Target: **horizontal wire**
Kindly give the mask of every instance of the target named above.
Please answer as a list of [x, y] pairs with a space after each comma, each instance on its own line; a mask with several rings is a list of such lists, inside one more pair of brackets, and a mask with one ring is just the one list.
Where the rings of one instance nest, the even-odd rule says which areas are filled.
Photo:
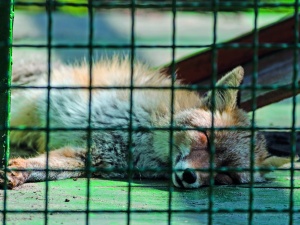
[[[88, 172], [103, 172], [107, 173], [114, 172], [128, 172], [128, 168], [107, 168], [91, 167], [87, 168], [89, 169], [83, 168], [85, 169], [58, 169], [52, 168], [46, 169], [28, 168], [24, 169], [12, 168], [8, 168], [7, 171], [32, 172], [46, 172], [44, 171], [53, 172]], [[290, 172], [290, 168], [286, 168], [266, 167], [254, 167], [253, 169], [248, 167], [219, 167], [217, 168], [213, 168], [213, 172], [266, 172], [283, 171]], [[185, 169], [155, 168], [157, 169], [149, 168], [132, 168], [132, 172], [181, 172], [185, 171]], [[212, 169], [208, 168], [206, 169], [204, 168], [194, 168], [193, 171], [196, 171], [206, 173], [210, 173]], [[300, 171], [300, 168], [294, 168], [295, 171]], [[148, 180], [147, 178], [144, 179]], [[97, 177], [100, 178], [102, 177]]]
[[[59, 49], [61, 48], [66, 49], [70, 48], [73, 49], [88, 49], [89, 47], [98, 48], [114, 48], [118, 49], [118, 48], [122, 49], [126, 48], [130, 49], [132, 46], [129, 44], [96, 44], [90, 45], [86, 44], [75, 43], [71, 44], [53, 44], [49, 45], [45, 44], [13, 44], [8, 47], [21, 48], [50, 48], [48, 47]], [[211, 48], [212, 44], [188, 45], [161, 45], [135, 44], [134, 47], [137, 48], [153, 48], [157, 49], [160, 48], [164, 49], [165, 48], [170, 49], [175, 48], [183, 48], [181, 49], [190, 48]], [[300, 44], [281, 42], [283, 43], [262, 43], [258, 44], [258, 48], [265, 49], [275, 48], [279, 50], [282, 49], [291, 49], [300, 48]], [[216, 49], [253, 49], [253, 43], [221, 43], [216, 45]], [[9, 45], [7, 43], [0, 43], [0, 47]]]
[[[4, 89], [42, 89], [49, 90], [47, 89], [60, 90], [101, 90], [99, 89], [108, 90], [122, 90], [126, 89], [141, 90], [163, 90], [161, 91], [170, 90], [188, 90], [192, 91], [203, 90], [212, 90], [210, 89], [214, 88], [217, 90], [235, 89], [237, 90], [291, 90], [291, 88], [292, 84], [284, 85], [256, 85], [254, 89], [253, 88], [253, 86], [249, 85], [242, 85], [238, 87], [228, 86], [218, 86], [212, 87], [208, 85], [196, 85], [192, 84], [194, 85], [180, 86], [175, 86], [172, 88], [169, 86], [160, 86], [162, 87], [154, 86], [135, 86], [131, 87], [127, 86], [94, 86], [90, 87], [84, 86], [53, 86], [49, 87], [45, 86], [18, 86], [14, 85], [8, 86], [10, 87], [5, 86], [6, 88]], [[294, 90], [300, 90], [300, 87], [299, 87]], [[5, 87], [2, 85], [0, 85], [0, 88]]]
[[[172, 209], [172, 213], [208, 213], [212, 211], [214, 213], [249, 213], [249, 209], [231, 208], [219, 208], [221, 209], [215, 208], [213, 208], [209, 210], [207, 209]], [[290, 209], [282, 208], [279, 208], [275, 209], [253, 209], [252, 211], [255, 213], [286, 213], [291, 211]], [[166, 213], [170, 212], [166, 209], [167, 210], [161, 209], [162, 210], [156, 209], [152, 209], [148, 210], [144, 209], [132, 209], [131, 208], [130, 213]], [[91, 213], [123, 213], [127, 214], [128, 210], [124, 209], [108, 210], [110, 209], [104, 210], [106, 209], [100, 210], [95, 210], [89, 209], [88, 212]], [[7, 213], [45, 213], [45, 210], [22, 210], [24, 209], [16, 210], [9, 210], [5, 209], [7, 210], [2, 210], [2, 212], [4, 211]], [[87, 213], [87, 211], [85, 210], [54, 210], [48, 209], [47, 212], [50, 213]], [[293, 209], [292, 212], [296, 213], [300, 213], [300, 209]]]
[[[21, 131], [44, 131], [48, 132], [59, 131], [65, 131], [69, 132], [80, 131], [86, 131], [90, 129], [92, 131], [129, 131], [127, 126], [122, 127], [118, 126], [107, 126], [99, 127], [101, 126], [93, 127], [94, 126], [88, 127], [49, 127], [51, 128], [41, 127], [20, 126], [14, 127], [16, 126], [8, 127], [0, 126], [0, 130]], [[238, 127], [233, 126], [229, 127], [220, 127], [216, 126], [212, 128], [198, 127], [171, 126], [174, 131], [205, 131], [209, 130], [220, 131], [250, 131], [254, 129], [255, 131], [278, 130], [290, 130], [292, 127], [287, 127], [281, 126], [283, 127], [257, 126], [255, 128], [247, 127]], [[150, 131], [170, 131], [170, 127], [154, 127], [156, 126], [146, 127], [132, 126], [132, 130], [136, 132], [143, 131], [145, 132]], [[300, 127], [295, 127], [296, 131], [300, 131]]]
[[[67, 127], [69, 128], [56, 126], [48, 129], [46, 127], [36, 126], [14, 126], [8, 127], [0, 126], [0, 130], [3, 129], [16, 130], [25, 131], [23, 130], [36, 131], [87, 131], [85, 130], [90, 129], [93, 131], [101, 130], [106, 131], [114, 131], [118, 130], [123, 131], [128, 131], [128, 126], [122, 126], [124, 127], [116, 126], [108, 126], [104, 125], [101, 127], [99, 126], [95, 127], [91, 126], [91, 127], [84, 126], [80, 127]], [[212, 129], [216, 131], [250, 131], [255, 128], [256, 131], [263, 130], [288, 130], [292, 128], [288, 126], [287, 127], [283, 126], [278, 127], [262, 126], [257, 126], [253, 127], [249, 126], [231, 126], [223, 127], [215, 126], [211, 128], [198, 126], [199, 127], [193, 126], [183, 126], [175, 125], [171, 127], [176, 131], [206, 131]], [[170, 126], [137, 126], [133, 125], [132, 128], [133, 131], [170, 131]], [[300, 129], [300, 127], [298, 128], [295, 129]]]
[[[213, 3], [205, 2], [181, 2], [177, 1], [174, 5], [171, 3], [159, 2], [155, 2], [147, 2], [146, 3], [138, 2], [134, 4], [134, 8], [153, 8], [157, 9], [162, 8], [173, 8], [171, 7], [179, 8], [183, 7], [186, 8], [190, 8], [194, 10], [198, 7], [208, 7], [212, 9], [215, 7]], [[61, 7], [65, 6], [74, 7], [78, 7], [109, 8], [132, 8], [133, 4], [129, 2], [125, 3], [117, 2], [119, 3], [107, 3], [98, 1], [94, 1], [89, 3], [56, 2], [56, 1], [51, 4], [52, 7]], [[241, 7], [246, 8], [253, 9], [253, 7], [262, 8], [266, 7], [269, 8], [275, 8], [279, 7], [292, 8], [297, 7], [297, 4], [293, 3], [266, 3], [260, 2], [256, 4], [248, 2], [218, 2], [218, 7]], [[49, 3], [31, 2], [18, 1], [13, 4], [16, 6], [33, 6], [42, 7], [49, 6]], [[299, 8], [299, 3], [298, 6]]]

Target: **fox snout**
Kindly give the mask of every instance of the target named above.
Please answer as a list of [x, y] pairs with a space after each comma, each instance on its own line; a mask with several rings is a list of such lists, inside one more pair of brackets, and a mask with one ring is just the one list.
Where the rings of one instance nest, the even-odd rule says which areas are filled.
[[183, 188], [197, 188], [203, 185], [204, 185], [201, 179], [199, 172], [194, 169], [189, 167], [189, 165], [184, 162], [181, 162], [175, 166], [175, 172], [173, 173], [172, 180], [173, 178], [173, 183], [176, 187]]
[[183, 188], [197, 188], [201, 186], [201, 183], [198, 178], [196, 171], [195, 171], [188, 168], [181, 172], [182, 173], [175, 172], [173, 175], [173, 183], [176, 187]]
[[[208, 138], [206, 134], [202, 132], [195, 131], [193, 132], [189, 132], [189, 135], [186, 134], [188, 138], [185, 142], [186, 144], [189, 143], [189, 146], [179, 146], [183, 149], [189, 149], [188, 154], [187, 151], [183, 151], [179, 154], [175, 160], [174, 172], [172, 177], [174, 185], [177, 187], [186, 188], [197, 188], [204, 185], [207, 185], [209, 180], [209, 173], [206, 171], [201, 171], [201, 169], [209, 169], [209, 147]], [[187, 152], [185, 156], [183, 152]]]
[[[188, 156], [181, 156], [177, 157], [174, 168], [174, 172], [172, 178], [174, 186], [181, 188], [200, 188], [198, 187], [209, 185], [210, 181], [210, 177], [211, 175], [209, 171], [210, 165], [210, 157], [208, 153], [209, 149], [205, 149], [193, 148]], [[223, 184], [230, 185], [239, 181], [233, 177], [229, 174], [225, 173], [213, 173], [214, 184]]]
[[[209, 156], [205, 149], [192, 149], [189, 155], [182, 157], [176, 162], [175, 167], [174, 166], [175, 171], [173, 174], [173, 182], [176, 187], [185, 188], [198, 188], [201, 186], [208, 185], [209, 181], [209, 173], [206, 171], [209, 167]], [[200, 171], [203, 170], [205, 171]]]

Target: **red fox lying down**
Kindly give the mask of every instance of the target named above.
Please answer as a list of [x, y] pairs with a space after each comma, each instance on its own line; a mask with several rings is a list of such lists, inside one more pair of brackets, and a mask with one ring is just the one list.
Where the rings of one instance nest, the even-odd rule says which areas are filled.
[[[240, 127], [250, 127], [250, 123], [245, 112], [236, 106], [237, 89], [220, 89], [215, 91], [215, 110], [211, 113], [212, 91], [204, 97], [199, 97], [196, 91], [183, 90], [175, 90], [173, 105], [174, 125], [189, 128], [182, 131], [174, 130], [173, 135], [173, 142], [172, 159], [170, 159], [170, 130], [142, 130], [137, 128], [163, 127], [168, 129], [171, 124], [171, 91], [167, 89], [162, 90], [154, 89], [135, 89], [132, 94], [132, 105], [130, 105], [130, 90], [125, 88], [121, 89], [94, 89], [91, 94], [91, 102], [88, 89], [79, 89], [75, 87], [89, 87], [89, 67], [86, 62], [76, 66], [63, 65], [57, 68], [53, 68], [51, 76], [51, 86], [49, 108], [47, 102], [47, 89], [14, 89], [12, 95], [11, 127], [19, 126], [45, 128], [48, 124], [50, 128], [61, 128], [51, 131], [47, 137], [46, 131], [28, 130], [12, 130], [11, 135], [11, 144], [17, 146], [25, 145], [31, 148], [35, 148], [38, 154], [31, 158], [17, 158], [9, 160], [9, 169], [20, 169], [10, 171], [6, 174], [8, 187], [14, 188], [26, 182], [32, 182], [81, 177], [85, 176], [85, 167], [91, 164], [93, 177], [112, 178], [126, 178], [130, 157], [132, 168], [141, 170], [136, 173], [137, 177], [152, 178], [169, 178], [168, 169], [173, 168], [172, 181], [176, 187], [187, 188], [196, 188], [209, 184], [210, 177], [209, 173], [199, 169], [208, 169], [210, 165], [210, 156], [212, 136], [211, 130], [212, 120], [215, 127], [222, 128], [235, 126]], [[214, 132], [214, 143], [215, 149], [214, 164], [215, 168], [228, 167], [250, 168], [251, 136], [250, 130], [225, 130], [219, 129]], [[129, 60], [116, 59], [110, 61], [104, 60], [94, 64], [92, 71], [92, 85], [108, 87], [112, 86], [125, 87], [130, 86], [131, 74], [131, 69]], [[134, 64], [133, 83], [135, 87], [166, 87], [171, 85], [171, 79], [157, 70], [153, 70], [140, 63]], [[250, 173], [241, 171], [229, 171], [222, 173], [214, 173], [215, 182], [219, 184], [246, 183], [250, 181]], [[255, 166], [269, 166], [269, 155], [266, 149], [264, 137], [259, 134], [255, 134]], [[217, 85], [226, 85], [232, 87], [238, 87], [243, 79], [243, 67], [237, 67], [218, 81]], [[25, 85], [47, 86], [47, 77], [45, 74]], [[47, 154], [45, 152], [47, 141], [49, 150], [48, 167], [50, 171], [47, 178], [45, 170]], [[264, 182], [264, 176], [257, 171], [254, 175], [254, 182]], [[129, 154], [129, 121], [136, 129], [131, 132], [131, 154]], [[4, 172], [2, 172], [0, 183], [4, 183]], [[87, 145], [89, 137], [90, 141], [89, 152]], [[89, 122], [92, 130], [88, 133]], [[179, 80], [174, 85], [182, 85]], [[47, 108], [49, 112], [49, 120], [47, 120]], [[56, 87], [73, 87], [72, 89]], [[197, 130], [191, 128], [203, 128]], [[106, 130], [102, 128], [111, 128]]]

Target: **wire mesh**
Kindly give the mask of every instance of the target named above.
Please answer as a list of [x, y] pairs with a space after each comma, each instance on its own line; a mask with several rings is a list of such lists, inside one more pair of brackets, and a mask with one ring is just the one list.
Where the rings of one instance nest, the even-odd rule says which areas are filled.
[[[266, 1], [176, 1], [140, 1], [136, 0], [124, 1], [61, 1], [49, 0], [45, 1], [10, 1], [0, 2], [1, 12], [8, 12], [1, 15], [1, 25], [6, 25], [0, 29], [6, 32], [0, 32], [1, 50], [0, 60], [2, 64], [0, 73], [4, 80], [1, 93], [1, 107], [5, 108], [1, 130], [6, 138], [1, 159], [8, 159], [9, 131], [17, 130], [24, 131], [33, 130], [46, 133], [46, 161], [45, 201], [43, 210], [6, 210], [7, 200], [5, 196], [7, 186], [4, 188], [3, 224], [7, 224], [6, 213], [42, 213], [44, 217], [43, 224], [49, 224], [49, 214], [54, 213], [85, 213], [85, 224], [91, 224], [91, 213], [126, 213], [126, 224], [134, 224], [132, 213], [167, 213], [167, 224], [173, 224], [172, 214], [177, 213], [186, 213], [207, 214], [207, 224], [214, 224], [214, 215], [221, 213], [246, 213], [248, 217], [247, 224], [254, 224], [255, 214], [263, 214], [284, 212], [289, 214], [289, 224], [294, 224], [295, 213], [299, 213], [299, 208], [295, 208], [295, 185], [294, 180], [296, 169], [293, 160], [296, 156], [297, 128], [296, 96], [299, 91], [298, 77], [299, 41], [299, 18], [298, 13], [299, 1], [291, 2], [277, 3]], [[251, 106], [252, 116], [250, 126], [215, 127], [215, 119], [212, 115], [210, 134], [210, 146], [209, 168], [200, 168], [195, 170], [209, 174], [208, 197], [208, 204], [206, 209], [172, 209], [172, 203], [174, 188], [172, 182], [172, 173], [177, 171], [173, 168], [146, 169], [134, 168], [133, 161], [133, 132], [145, 132], [161, 130], [169, 132], [169, 164], [173, 166], [174, 142], [174, 132], [188, 130], [206, 131], [208, 129], [200, 127], [191, 128], [174, 124], [174, 100], [176, 90], [212, 90], [212, 101], [211, 110], [215, 112], [216, 104], [215, 99], [217, 90], [228, 89], [251, 90]], [[88, 125], [86, 129], [87, 147], [86, 159], [84, 171], [87, 177], [86, 184], [86, 202], [85, 209], [81, 211], [75, 210], [55, 210], [49, 209], [49, 176], [51, 171], [62, 171], [58, 169], [49, 169], [50, 139], [50, 132], [83, 130], [77, 127], [50, 127], [51, 91], [57, 89], [88, 89]], [[255, 136], [258, 131], [265, 130], [269, 128], [256, 125], [257, 92], [261, 90], [279, 90], [292, 90], [293, 96], [292, 122], [291, 126], [281, 127], [276, 127], [276, 130], [289, 130], [291, 134], [291, 168], [277, 170], [290, 171], [290, 192], [288, 208], [264, 209], [255, 209], [254, 202], [256, 197], [254, 182], [255, 172], [264, 171], [273, 171], [275, 168], [255, 168], [255, 150], [256, 141]], [[46, 123], [45, 127], [9, 127], [9, 97], [10, 89], [45, 89], [45, 86], [29, 86], [23, 87], [11, 85], [9, 79], [11, 57], [7, 57], [11, 52], [11, 47], [18, 48], [47, 48], [47, 98]], [[127, 173], [127, 204], [125, 210], [97, 210], [91, 209], [91, 184], [92, 172], [101, 171], [108, 173], [118, 171], [114, 169], [104, 168], [93, 168], [91, 160], [92, 136], [92, 131], [117, 131], [128, 132], [128, 165], [126, 169], [118, 169], [122, 172]], [[114, 126], [98, 127], [91, 126], [91, 118], [93, 95], [95, 89], [120, 90], [129, 89], [129, 103], [130, 101], [128, 128]], [[135, 70], [134, 65], [136, 58], [136, 49], [171, 49], [171, 85], [164, 87], [136, 87], [133, 78]], [[141, 89], [165, 89], [170, 90], [170, 127], [147, 127], [135, 126], [133, 122], [134, 91]], [[88, 49], [88, 55], [87, 59], [89, 74], [88, 87], [71, 87], [67, 86], [53, 87], [51, 84], [53, 49]], [[130, 54], [130, 83], [129, 87], [109, 86], [93, 86], [93, 69], [94, 49], [128, 49]], [[168, 190], [168, 210], [155, 209], [151, 210], [134, 209], [132, 196], [133, 178], [133, 173], [146, 171], [154, 172], [158, 171], [167, 171], [169, 175]], [[47, 43], [34, 45], [28, 44], [12, 44], [10, 35], [12, 12], [12, 6], [25, 8], [33, 6], [46, 11], [47, 19]], [[215, 206], [214, 191], [215, 184], [214, 173], [227, 171], [251, 171], [251, 177], [249, 188], [249, 204], [247, 209], [232, 208], [232, 209], [219, 208]], [[226, 131], [251, 131], [250, 168], [232, 168], [228, 167], [216, 168], [215, 161], [216, 148], [215, 143], [215, 132]], [[211, 68], [212, 72], [209, 85], [203, 85], [195, 84], [187, 86], [176, 86], [176, 49], [187, 49], [212, 48]], [[220, 86], [216, 85], [219, 72], [218, 63], [218, 53], [220, 49], [240, 49], [242, 48], [253, 50], [251, 85], [244, 85], [240, 87]], [[209, 10], [213, 12], [213, 37], [212, 44], [200, 45], [181, 45], [176, 42], [176, 21], [178, 9], [193, 11]], [[116, 8], [129, 9], [131, 17], [130, 34], [130, 44], [95, 44], [94, 34], [96, 29], [94, 16], [95, 10]], [[293, 76], [291, 86], [265, 85], [258, 85], [259, 49], [293, 49]], [[61, 44], [53, 43], [53, 19], [54, 9], [59, 10], [65, 7], [84, 8], [88, 13], [88, 44]], [[279, 7], [294, 10], [293, 15], [295, 20], [294, 37], [294, 43], [260, 43], [258, 26], [259, 10], [266, 7], [273, 9]], [[153, 45], [136, 43], [136, 9], [167, 10], [172, 14], [171, 31], [171, 45], [165, 45], [158, 43]], [[253, 10], [254, 14], [252, 43], [219, 43], [217, 28], [219, 11], [228, 9], [232, 10], [232, 7], [244, 10]], [[5, 160], [2, 166], [6, 172]]]

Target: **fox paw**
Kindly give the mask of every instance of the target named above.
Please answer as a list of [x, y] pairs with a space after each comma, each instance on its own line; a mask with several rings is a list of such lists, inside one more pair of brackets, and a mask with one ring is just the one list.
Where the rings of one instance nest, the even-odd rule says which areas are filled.
[[6, 173], [4, 171], [0, 171], [0, 185], [3, 189], [5, 186], [5, 178], [6, 180], [7, 188], [10, 189], [14, 189], [14, 188], [19, 186], [26, 182], [26, 181], [29, 176], [29, 172], [27, 171], [15, 171], [10, 169], [25, 169], [26, 167], [26, 163], [24, 159], [14, 159], [9, 161], [8, 170]]

